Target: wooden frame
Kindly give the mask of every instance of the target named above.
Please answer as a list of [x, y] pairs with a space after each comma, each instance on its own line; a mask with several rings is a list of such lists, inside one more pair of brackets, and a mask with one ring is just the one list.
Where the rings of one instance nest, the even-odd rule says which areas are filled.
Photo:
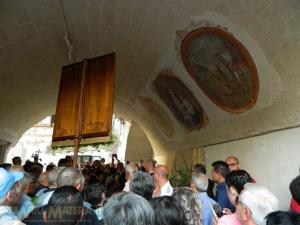
[[200, 129], [206, 125], [208, 121], [207, 117], [204, 112], [202, 107], [188, 88], [182, 83], [180, 79], [174, 76], [171, 71], [162, 71], [155, 80], [153, 84], [158, 93], [159, 96], [168, 107], [178, 121], [186, 128], [190, 131], [196, 129]]
[[206, 95], [211, 101], [224, 110], [233, 113], [241, 113], [247, 110], [253, 106], [257, 100], [259, 85], [258, 77], [256, 67], [251, 56], [245, 47], [232, 35], [225, 31], [219, 28], [207, 27], [203, 27], [194, 30], [187, 34], [182, 41], [181, 46], [181, 56], [184, 64], [188, 72]]

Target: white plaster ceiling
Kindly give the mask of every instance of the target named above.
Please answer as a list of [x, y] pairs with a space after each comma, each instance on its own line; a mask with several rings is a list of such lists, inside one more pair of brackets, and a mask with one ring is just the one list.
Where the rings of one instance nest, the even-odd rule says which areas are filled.
[[[135, 120], [146, 132], [153, 148], [176, 149], [183, 149], [241, 137], [284, 127], [297, 125], [300, 118], [299, 86], [300, 82], [300, 2], [295, 0], [166, 0], [62, 0], [66, 16], [66, 20], [74, 47], [75, 61], [116, 51], [117, 68], [115, 90], [115, 112], [130, 120]], [[67, 46], [64, 40], [65, 30], [59, 0], [0, 0], [0, 139], [14, 142], [32, 125], [55, 111], [61, 67], [69, 63]], [[174, 51], [176, 31], [185, 29], [191, 21], [200, 19], [206, 16], [223, 26], [231, 27], [236, 35], [241, 38], [251, 54], [255, 56], [254, 61], [259, 64], [263, 73], [259, 74], [264, 88], [256, 106], [248, 112], [237, 115], [232, 115], [219, 109], [208, 100], [195, 85], [175, 56], [169, 55]], [[140, 95], [145, 95], [162, 104], [149, 85], [160, 68], [171, 66], [194, 93], [208, 115], [211, 125], [201, 131], [185, 132], [166, 109], [177, 130], [176, 138], [169, 140], [161, 133], [144, 111], [137, 100]]]

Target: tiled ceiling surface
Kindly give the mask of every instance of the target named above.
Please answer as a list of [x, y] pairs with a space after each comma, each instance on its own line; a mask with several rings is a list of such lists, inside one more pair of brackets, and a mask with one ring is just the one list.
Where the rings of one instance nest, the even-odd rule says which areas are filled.
[[[253, 0], [249, 1], [243, 0], [61, 0], [65, 13], [67, 26], [74, 48], [74, 55], [76, 61], [89, 57], [93, 57], [112, 52], [117, 52], [117, 71], [115, 95], [131, 102], [135, 101], [143, 89], [148, 80], [153, 76], [153, 71], [166, 51], [174, 42], [174, 36], [177, 30], [184, 29], [190, 22], [192, 18], [208, 11], [216, 12], [226, 17], [238, 27], [242, 27], [260, 46], [264, 53], [283, 79], [283, 84], [291, 90], [297, 89], [295, 72], [299, 71], [300, 33], [300, 2], [296, 0]], [[55, 109], [61, 66], [69, 63], [67, 46], [64, 39], [65, 31], [63, 16], [59, 0], [0, 0], [0, 64], [1, 68], [0, 77], [0, 139], [15, 139], [34, 123], [46, 116], [53, 113]]]

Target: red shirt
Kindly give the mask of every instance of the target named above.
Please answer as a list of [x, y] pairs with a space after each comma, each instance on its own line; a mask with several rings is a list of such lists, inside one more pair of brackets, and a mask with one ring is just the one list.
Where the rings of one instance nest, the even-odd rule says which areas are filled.
[[300, 206], [292, 197], [290, 204], [290, 210], [297, 213], [300, 213]]

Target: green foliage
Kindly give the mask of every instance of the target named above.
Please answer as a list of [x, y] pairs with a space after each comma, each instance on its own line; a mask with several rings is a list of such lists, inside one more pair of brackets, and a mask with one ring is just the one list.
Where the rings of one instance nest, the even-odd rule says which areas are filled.
[[[118, 135], [114, 134], [113, 133], [109, 142], [100, 143], [86, 144], [80, 144], [79, 147], [79, 153], [83, 153], [91, 151], [94, 152], [94, 151], [99, 152], [102, 150], [105, 150], [112, 151], [118, 148], [121, 143], [121, 142]], [[62, 154], [72, 153], [74, 150], [74, 146], [72, 145], [68, 145], [70, 146], [50, 146], [47, 148], [47, 152], [53, 155], [57, 154], [58, 153], [64, 153]]]
[[191, 178], [191, 172], [187, 169], [181, 169], [174, 172], [172, 172], [169, 178], [169, 180], [173, 187], [188, 187], [190, 186]]

